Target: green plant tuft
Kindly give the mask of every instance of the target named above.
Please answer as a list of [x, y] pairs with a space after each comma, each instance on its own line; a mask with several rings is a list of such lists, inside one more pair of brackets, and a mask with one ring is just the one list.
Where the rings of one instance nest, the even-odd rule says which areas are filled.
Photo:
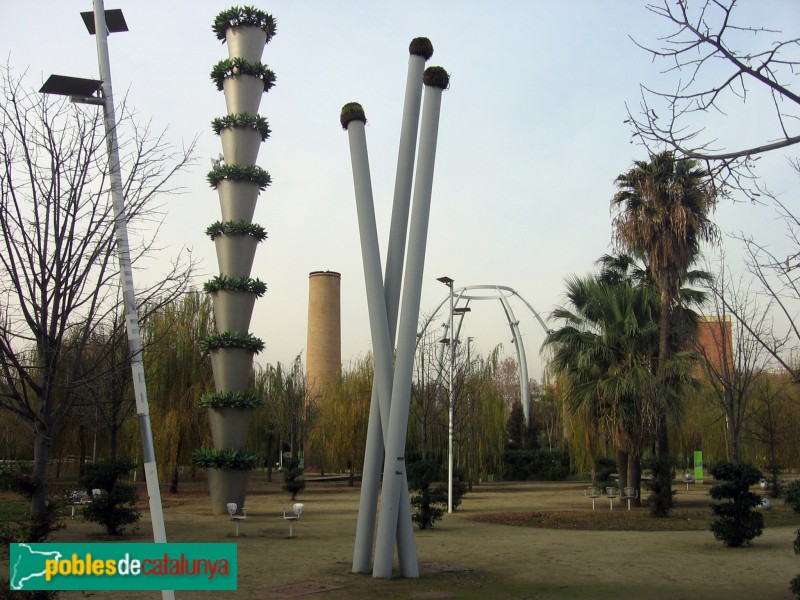
[[259, 461], [259, 456], [257, 453], [244, 450], [234, 449], [228, 449], [220, 450], [202, 447], [193, 451], [192, 456], [192, 460], [198, 467], [208, 469], [241, 470], [252, 470], [258, 467]]
[[343, 129], [346, 130], [350, 122], [355, 121], [361, 121], [363, 124], [367, 122], [363, 108], [358, 102], [351, 102], [343, 105], [340, 115], [340, 122]]
[[221, 333], [215, 332], [203, 337], [199, 342], [200, 349], [204, 352], [208, 352], [224, 348], [238, 348], [248, 350], [257, 354], [264, 349], [264, 342], [260, 339], [249, 333], [244, 333], [236, 331], [227, 331]]
[[234, 391], [227, 391], [204, 394], [200, 397], [197, 402], [200, 407], [217, 409], [224, 408], [232, 408], [255, 409], [263, 405], [264, 401], [253, 393]]
[[224, 59], [218, 62], [212, 69], [210, 76], [219, 91], [224, 89], [223, 82], [226, 78], [241, 75], [248, 75], [256, 78], [262, 81], [264, 85], [264, 92], [267, 92], [274, 86], [276, 79], [274, 72], [268, 68], [268, 66], [260, 62], [250, 62], [240, 56], [232, 59]]
[[252, 129], [256, 130], [260, 133], [262, 141], [267, 140], [271, 133], [267, 119], [261, 116], [248, 113], [241, 113], [237, 114], [231, 114], [212, 120], [211, 125], [213, 130], [218, 136], [224, 130], [233, 128], [246, 129]]
[[224, 235], [248, 235], [254, 237], [260, 242], [267, 238], [267, 234], [265, 230], [261, 225], [241, 220], [239, 221], [230, 221], [224, 222], [218, 221], [214, 223], [206, 229], [206, 235], [213, 240], [218, 237]]
[[276, 33], [276, 20], [269, 14], [251, 6], [237, 7], [232, 7], [219, 13], [216, 17], [213, 24], [212, 29], [217, 38], [225, 44], [226, 38], [226, 33], [228, 29], [240, 26], [254, 26], [260, 28], [267, 34], [266, 43], [268, 43]]
[[426, 37], [417, 37], [412, 40], [409, 46], [409, 54], [417, 56], [421, 56], [427, 61], [433, 54], [433, 46], [430, 40]]
[[216, 165], [207, 175], [207, 180], [212, 188], [216, 188], [222, 180], [247, 181], [257, 183], [262, 191], [271, 184], [271, 178], [269, 174], [258, 166], [251, 165], [223, 164]]
[[249, 293], [254, 294], [258, 297], [262, 297], [266, 292], [267, 288], [266, 284], [258, 279], [254, 279], [247, 277], [229, 277], [223, 275], [215, 277], [204, 284], [204, 291], [209, 294], [216, 293], [220, 291], [232, 291]]
[[448, 89], [450, 78], [448, 73], [444, 68], [437, 66], [433, 66], [426, 69], [423, 74], [423, 81], [424, 85], [438, 88], [444, 90]]

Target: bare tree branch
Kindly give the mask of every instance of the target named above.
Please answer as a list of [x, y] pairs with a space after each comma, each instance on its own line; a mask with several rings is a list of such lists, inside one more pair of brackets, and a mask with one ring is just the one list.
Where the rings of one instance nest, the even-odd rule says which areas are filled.
[[[800, 142], [800, 95], [791, 87], [800, 66], [800, 38], [780, 38], [780, 31], [750, 24], [740, 24], [736, 12], [737, 0], [661, 0], [647, 6], [649, 11], [672, 26], [673, 32], [660, 39], [662, 47], [633, 40], [641, 48], [650, 54], [654, 62], [667, 63], [663, 73], [687, 74], [672, 91], [658, 90], [642, 85], [638, 112], [628, 106], [628, 120], [634, 130], [633, 135], [649, 148], [665, 145], [688, 157], [706, 162], [720, 189], [731, 187], [746, 191], [753, 190], [753, 159], [762, 154], [792, 147]], [[732, 101], [744, 106], [748, 102], [751, 89], [770, 93], [772, 103], [776, 137], [757, 143], [728, 149], [718, 146], [718, 137], [701, 126], [697, 126], [694, 114], [723, 113]], [[757, 189], [752, 197], [757, 198], [760, 193]], [[752, 110], [761, 110], [757, 103]]]

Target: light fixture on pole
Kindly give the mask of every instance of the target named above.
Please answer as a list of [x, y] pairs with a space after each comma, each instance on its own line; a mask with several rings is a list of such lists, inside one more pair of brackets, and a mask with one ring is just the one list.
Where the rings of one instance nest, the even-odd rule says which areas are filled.
[[[127, 230], [127, 220], [120, 164], [107, 37], [109, 33], [129, 30], [120, 9], [105, 10], [103, 0], [93, 0], [93, 11], [80, 13], [89, 33], [96, 36], [100, 80], [95, 80], [53, 75], [45, 83], [39, 92], [69, 96], [73, 102], [103, 106], [105, 131], [109, 165], [109, 177], [115, 221], [115, 234], [123, 295], [123, 305], [130, 352], [133, 385], [142, 442], [143, 460], [151, 513], [154, 541], [160, 543], [166, 543], [166, 537], [150, 419], [141, 348], [141, 342]], [[174, 591], [162, 589], [162, 599], [174, 599]]]

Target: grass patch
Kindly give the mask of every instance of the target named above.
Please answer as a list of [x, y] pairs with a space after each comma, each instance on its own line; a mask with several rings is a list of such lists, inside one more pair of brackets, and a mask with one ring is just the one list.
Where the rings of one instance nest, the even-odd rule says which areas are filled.
[[0, 523], [4, 524], [17, 521], [28, 518], [29, 514], [30, 505], [28, 501], [15, 495], [3, 494], [0, 498]]
[[[477, 522], [510, 526], [555, 529], [601, 531], [681, 531], [708, 530], [713, 517], [710, 508], [677, 508], [672, 511], [670, 516], [665, 518], [651, 517], [648, 511], [641, 509], [629, 511], [624, 509], [585, 511], [543, 511], [521, 512], [498, 512], [469, 515], [469, 519]], [[800, 516], [792, 512], [788, 507], [779, 506], [764, 512], [765, 527], [800, 526]]]

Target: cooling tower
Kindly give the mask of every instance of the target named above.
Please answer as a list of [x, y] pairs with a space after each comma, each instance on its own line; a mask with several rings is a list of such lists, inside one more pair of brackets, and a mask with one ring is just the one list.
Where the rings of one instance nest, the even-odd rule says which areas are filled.
[[306, 379], [309, 397], [315, 398], [321, 395], [324, 385], [340, 373], [341, 367], [340, 273], [329, 271], [314, 271], [309, 274], [308, 328], [307, 337]]

